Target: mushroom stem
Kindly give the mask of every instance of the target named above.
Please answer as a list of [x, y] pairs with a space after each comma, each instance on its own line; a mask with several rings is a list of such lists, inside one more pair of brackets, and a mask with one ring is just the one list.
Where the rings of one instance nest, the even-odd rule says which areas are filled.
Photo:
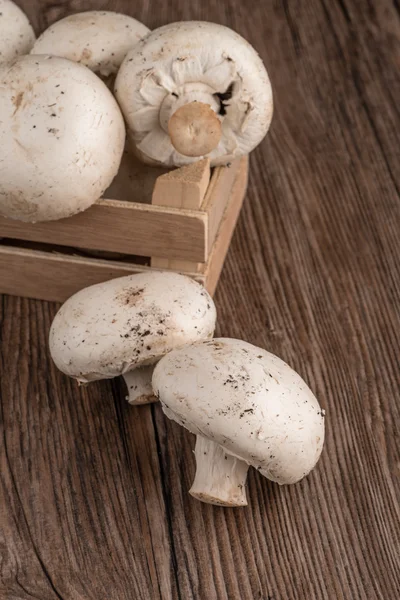
[[219, 445], [201, 436], [197, 436], [195, 449], [196, 465], [197, 467], [194, 481], [189, 492], [193, 497], [203, 502], [221, 506], [234, 507], [247, 506], [246, 492], [245, 487], [248, 469], [248, 464], [226, 453], [224, 449]]
[[151, 381], [154, 368], [153, 364], [148, 366], [140, 367], [123, 374], [124, 379], [128, 389], [128, 395], [126, 398], [130, 405], [139, 405], [152, 403], [157, 401], [157, 399], [154, 395]]
[[202, 102], [195, 101], [184, 105], [177, 109], [170, 119], [168, 125], [168, 130], [171, 140], [172, 145], [180, 154], [191, 157], [198, 157], [207, 155], [217, 147], [220, 141], [222, 133], [222, 127], [219, 119], [215, 112], [209, 105]]

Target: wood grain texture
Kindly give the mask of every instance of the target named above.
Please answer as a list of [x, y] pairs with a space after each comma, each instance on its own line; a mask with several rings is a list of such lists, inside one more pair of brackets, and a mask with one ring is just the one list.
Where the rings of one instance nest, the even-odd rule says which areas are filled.
[[182, 261], [173, 261], [173, 264], [163, 263], [164, 259], [151, 259], [151, 264], [138, 264], [139, 257], [126, 257], [123, 261], [120, 256], [102, 257], [77, 255], [78, 250], [60, 247], [53, 250], [45, 245], [39, 245], [39, 248], [19, 247], [17, 242], [11, 246], [0, 242], [0, 291], [5, 294], [20, 295], [29, 298], [63, 302], [76, 292], [91, 285], [133, 273], [144, 272], [152, 268], [178, 270], [202, 283], [213, 296], [214, 294], [246, 192], [248, 177], [248, 157], [242, 157], [239, 162], [240, 167], [236, 174], [236, 178], [224, 199], [225, 211], [220, 220], [220, 225], [206, 263], [193, 263]]
[[[193, 202], [186, 206], [174, 206], [169, 204], [137, 202], [127, 200], [103, 199], [85, 211], [67, 218], [48, 222], [27, 223], [0, 216], [0, 237], [17, 240], [49, 244], [119, 253], [123, 255], [152, 256], [175, 259], [186, 261], [206, 262], [215, 239], [228, 200], [231, 189], [242, 159], [237, 159], [228, 167], [219, 167], [214, 170], [204, 201], [204, 207], [195, 209]], [[128, 191], [132, 188], [132, 182], [127, 181], [126, 172], [125, 156], [122, 179]], [[141, 188], [148, 188], [148, 179], [153, 183], [153, 177], [147, 176], [150, 169], [146, 166], [144, 179], [147, 183]], [[120, 189], [117, 184], [116, 189], [120, 193]], [[192, 272], [198, 270], [193, 266]], [[202, 201], [198, 198], [198, 204]]]
[[208, 247], [210, 251], [213, 245], [223, 216], [225, 211], [226, 201], [236, 177], [242, 165], [244, 158], [236, 159], [223, 168], [216, 168], [212, 178], [203, 203], [203, 208], [209, 216], [208, 223]]
[[[152, 196], [152, 204], [166, 206], [196, 210], [200, 209], [207, 191], [210, 185], [211, 172], [210, 165], [210, 159], [206, 158], [172, 171], [158, 178], [155, 184]], [[194, 263], [189, 261], [179, 260], [172, 260], [156, 257], [151, 257], [151, 265], [156, 268], [174, 270], [184, 272], [197, 272], [203, 263]], [[224, 199], [226, 206], [226, 195]], [[217, 176], [214, 171], [214, 178]]]
[[152, 28], [176, 19], [205, 19], [227, 24], [246, 36], [265, 60], [273, 83], [276, 109], [271, 132], [251, 158], [250, 187], [216, 295], [219, 318], [218, 334], [244, 338], [285, 358], [309, 382], [327, 413], [326, 447], [317, 469], [299, 485], [280, 487], [250, 472], [247, 509], [223, 509], [199, 504], [187, 494], [194, 468], [193, 437], [164, 418], [159, 406], [133, 408], [124, 403], [125, 389], [120, 381], [96, 383], [81, 389], [54, 370], [45, 344], [56, 305], [7, 297], [1, 301], [1, 332], [0, 597], [9, 600], [124, 600], [392, 600], [400, 597], [400, 516], [399, 289], [399, 112], [400, 10], [397, 0], [301, 0], [297, 1], [253, 0], [251, 6], [240, 1], [126, 0], [25, 0], [18, 3], [26, 9], [38, 32], [54, 20], [83, 7], [125, 10]]
[[249, 164], [249, 159], [247, 156], [241, 158], [238, 169], [235, 174], [236, 176], [229, 192], [228, 201], [219, 223], [219, 229], [217, 230], [207, 263], [200, 265], [200, 272], [204, 277], [204, 285], [212, 296], [214, 296], [229, 248], [246, 194], [248, 182]]
[[63, 302], [76, 292], [88, 286], [115, 278], [146, 271], [149, 267], [136, 265], [131, 263], [112, 261], [94, 258], [15, 247], [4, 246], [0, 245], [0, 288], [3, 293], [17, 296], [23, 290], [24, 297]]
[[[25, 223], [0, 216], [0, 236], [15, 239], [114, 252], [143, 256], [154, 256], [180, 258], [202, 262], [206, 261], [208, 254], [208, 226], [207, 215], [201, 212], [109, 199], [104, 199], [83, 212], [68, 218], [49, 222]], [[191, 244], [187, 244], [188, 236], [191, 240]]]
[[211, 176], [210, 159], [206, 158], [180, 168], [172, 170], [156, 179], [152, 197], [152, 204], [177, 208], [182, 208], [196, 210], [200, 209], [205, 195], [209, 186]]

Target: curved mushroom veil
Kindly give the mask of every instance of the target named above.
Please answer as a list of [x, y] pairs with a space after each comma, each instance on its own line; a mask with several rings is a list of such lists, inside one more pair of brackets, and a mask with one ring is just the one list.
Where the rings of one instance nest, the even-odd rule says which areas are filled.
[[217, 146], [208, 153], [213, 165], [225, 164], [234, 157], [249, 153], [263, 138], [267, 132], [272, 118], [273, 106], [271, 85], [264, 64], [253, 47], [237, 33], [221, 25], [203, 22], [180, 22], [167, 25], [151, 32], [127, 55], [117, 76], [115, 94], [124, 114], [131, 137], [138, 150], [145, 159], [169, 166], [179, 166], [195, 161], [196, 157], [184, 155], [177, 151], [171, 140], [169, 125], [171, 117], [182, 107], [195, 102], [208, 105], [214, 112], [221, 124], [221, 135], [216, 138]]

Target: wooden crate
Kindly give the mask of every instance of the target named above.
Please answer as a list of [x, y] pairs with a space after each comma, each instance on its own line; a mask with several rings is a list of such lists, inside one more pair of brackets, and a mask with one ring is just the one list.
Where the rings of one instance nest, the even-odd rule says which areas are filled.
[[[246, 191], [248, 170], [248, 156], [233, 161], [229, 166], [210, 170], [206, 162], [198, 176], [191, 177], [187, 167], [166, 174], [147, 167], [140, 167], [141, 182], [129, 179], [131, 164], [107, 192], [106, 197], [86, 211], [75, 216], [57, 221], [29, 224], [0, 217], [0, 292], [8, 294], [61, 302], [80, 289], [112, 278], [152, 269], [161, 270], [170, 269], [182, 272], [202, 282], [210, 293], [214, 293]], [[154, 190], [138, 203], [119, 199], [137, 197], [138, 188]], [[197, 208], [185, 208], [197, 203]]]

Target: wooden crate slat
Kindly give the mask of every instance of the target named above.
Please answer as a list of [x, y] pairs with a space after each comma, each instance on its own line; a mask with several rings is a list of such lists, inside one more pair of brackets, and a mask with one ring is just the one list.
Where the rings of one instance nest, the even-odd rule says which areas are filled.
[[[185, 209], [200, 210], [210, 184], [211, 172], [209, 159], [204, 159], [197, 162], [178, 169], [158, 178], [155, 185], [153, 193], [152, 201], [153, 205], [172, 206]], [[151, 257], [151, 265], [157, 268], [170, 269], [182, 272], [185, 271], [198, 272], [199, 268], [202, 263], [195, 263], [190, 261], [180, 260], [170, 260], [158, 257]]]
[[210, 252], [214, 243], [226, 206], [233, 185], [239, 171], [243, 163], [248, 163], [248, 156], [236, 159], [231, 163], [230, 167], [220, 167], [216, 168], [202, 206], [202, 209], [208, 214], [208, 249]]
[[[0, 293], [50, 301], [63, 302], [76, 292], [85, 287], [111, 279], [131, 274], [154, 270], [149, 267], [134, 264], [91, 258], [82, 257], [0, 245]], [[205, 283], [204, 275], [187, 273], [201, 283]]]
[[[4, 245], [0, 245], [0, 292], [53, 301], [63, 302], [79, 289], [110, 279], [134, 273], [148, 271], [151, 267], [102, 258], [83, 257], [66, 252], [56, 252], [51, 246], [85, 247], [89, 249], [141, 255], [131, 233], [132, 221], [137, 225], [140, 236], [139, 241], [145, 243], [146, 251], [154, 246], [159, 256], [160, 239], [167, 252], [166, 265], [186, 274], [203, 283], [212, 294], [215, 290], [246, 191], [248, 168], [248, 158], [243, 158], [235, 162], [230, 169], [216, 168], [204, 201], [199, 211], [109, 200], [104, 200], [84, 213], [61, 221], [32, 225], [0, 218], [0, 236], [45, 244], [37, 249]], [[172, 240], [163, 235], [163, 226], [167, 226], [173, 234]], [[159, 238], [155, 241], [146, 237], [150, 229]], [[209, 247], [209, 234], [214, 239], [213, 246]], [[189, 249], [190, 261], [184, 251]], [[200, 248], [202, 252], [202, 260], [198, 259]], [[139, 226], [143, 217], [145, 225]], [[209, 226], [209, 219], [216, 221]], [[162, 267], [161, 261], [155, 270]], [[197, 238], [193, 236], [193, 231], [197, 232]]]
[[177, 169], [171, 171], [157, 178], [154, 187], [152, 197], [152, 204], [154, 205], [195, 210], [200, 210], [211, 180], [210, 160], [206, 158]]
[[84, 212], [62, 220], [32, 224], [12, 220], [0, 217], [0, 237], [46, 243], [72, 247], [109, 251], [142, 256], [157, 256], [165, 258], [188, 260], [195, 262], [206, 262], [208, 256], [207, 215], [203, 212], [105, 199]]
[[59, 302], [63, 302], [75, 292], [89, 285], [132, 273], [145, 271], [148, 267], [95, 259], [85, 258], [15, 247], [0, 246], [0, 289], [2, 293]]
[[205, 266], [203, 273], [205, 277], [205, 286], [211, 295], [214, 295], [230, 244], [246, 193], [248, 178], [248, 160], [241, 160], [234, 184], [229, 197], [229, 202], [224, 212], [221, 220], [219, 229], [215, 237], [213, 246], [209, 256], [208, 262]]

